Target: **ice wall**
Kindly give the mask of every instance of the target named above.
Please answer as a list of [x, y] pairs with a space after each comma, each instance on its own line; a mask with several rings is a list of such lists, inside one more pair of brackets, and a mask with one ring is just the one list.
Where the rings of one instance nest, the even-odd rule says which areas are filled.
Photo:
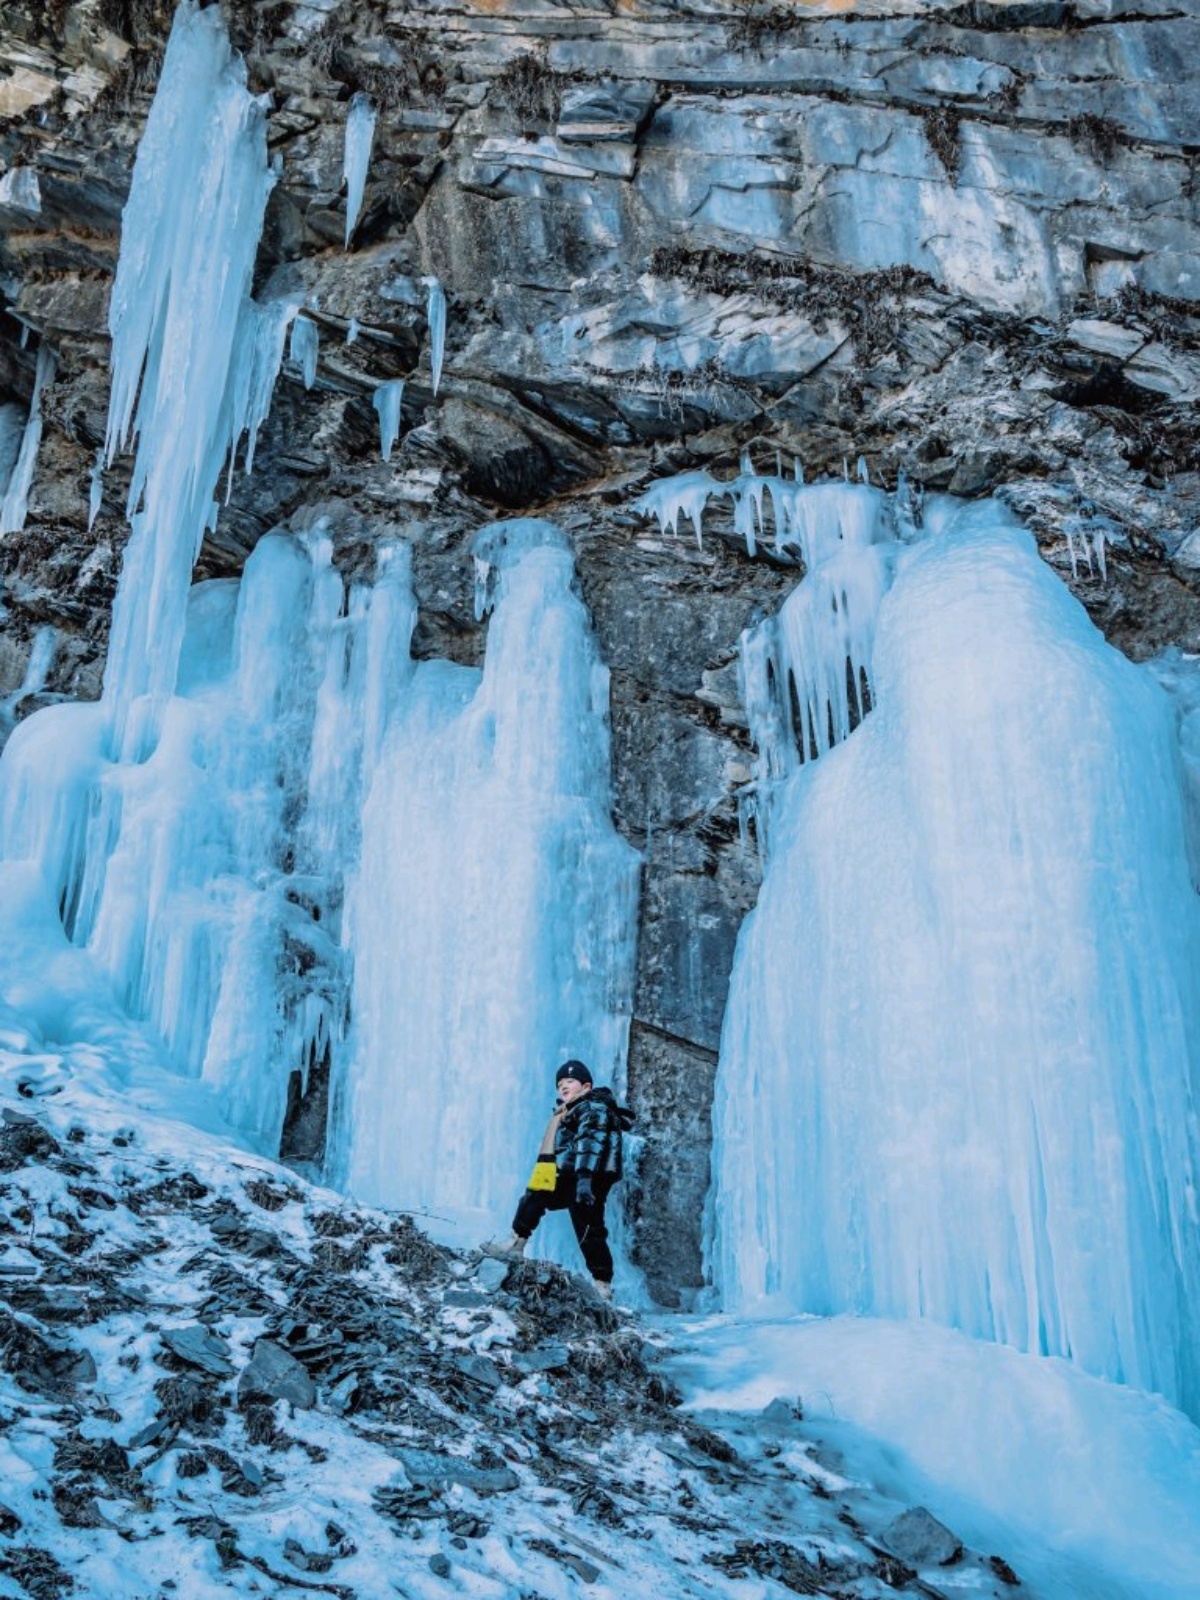
[[1066, 1355], [1091, 1372], [1159, 1392], [1195, 1412], [1200, 1408], [1200, 1253], [1196, 1211], [1200, 913], [1188, 874], [1178, 744], [1168, 700], [1149, 675], [1111, 650], [1020, 529], [995, 505], [983, 505], [895, 557], [895, 582], [880, 604], [869, 669], [874, 708], [847, 738], [775, 783], [766, 881], [737, 949], [718, 1072], [711, 1265], [725, 1304], [929, 1318], [1030, 1351]]
[[137, 154], [129, 198], [123, 212], [121, 249], [110, 305], [112, 381], [106, 443], [106, 462], [137, 439], [128, 505], [132, 528], [115, 603], [104, 689], [111, 752], [136, 758], [154, 747], [161, 713], [173, 687], [192, 569], [213, 510], [217, 478], [238, 432], [261, 407], [249, 399], [262, 385], [245, 377], [247, 364], [261, 377], [261, 352], [246, 323], [251, 276], [272, 174], [267, 161], [264, 103], [247, 92], [244, 64], [231, 51], [218, 6], [202, 10], [184, 0], [176, 13], [158, 85]]
[[403, 701], [386, 731], [363, 811], [361, 862], [347, 895], [348, 942], [354, 950], [353, 1029], [335, 1126], [335, 1176], [357, 1195], [379, 1203], [486, 1211], [495, 1224], [507, 1222], [552, 1105], [554, 1067], [573, 1054], [590, 1062], [602, 1082], [622, 1074], [631, 1003], [638, 863], [610, 823], [608, 684], [562, 536], [549, 524], [523, 520], [490, 529], [476, 546], [494, 605], [483, 672], [437, 660], [416, 663]]

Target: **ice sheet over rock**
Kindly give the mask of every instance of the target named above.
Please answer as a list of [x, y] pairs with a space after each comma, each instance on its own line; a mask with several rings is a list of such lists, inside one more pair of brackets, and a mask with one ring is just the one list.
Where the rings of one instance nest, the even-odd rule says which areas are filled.
[[894, 585], [880, 607], [873, 657], [874, 711], [839, 747], [787, 778], [775, 794], [771, 848], [761, 897], [739, 940], [722, 1043], [715, 1113], [713, 1268], [726, 1304], [929, 1318], [1030, 1351], [1069, 1356], [1088, 1371], [1161, 1393], [1195, 1413], [1200, 1404], [1200, 1247], [1195, 1215], [1200, 916], [1187, 868], [1178, 747], [1169, 704], [1149, 677], [1110, 648], [1002, 508], [987, 503], [900, 556]]

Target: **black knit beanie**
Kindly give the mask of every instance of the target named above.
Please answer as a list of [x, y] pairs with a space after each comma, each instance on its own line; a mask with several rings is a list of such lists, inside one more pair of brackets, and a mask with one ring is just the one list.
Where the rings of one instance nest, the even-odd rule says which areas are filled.
[[556, 1075], [556, 1084], [568, 1078], [589, 1086], [593, 1084], [593, 1078], [589, 1068], [581, 1061], [572, 1059], [568, 1061], [558, 1068]]

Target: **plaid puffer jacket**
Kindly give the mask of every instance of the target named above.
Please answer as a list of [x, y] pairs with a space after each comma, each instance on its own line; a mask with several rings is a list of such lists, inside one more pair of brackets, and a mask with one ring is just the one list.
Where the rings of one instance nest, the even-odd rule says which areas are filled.
[[601, 1087], [593, 1090], [573, 1103], [562, 1116], [555, 1137], [555, 1155], [559, 1172], [608, 1176], [615, 1182], [623, 1172], [623, 1133], [633, 1125], [633, 1114], [619, 1105], [609, 1088]]

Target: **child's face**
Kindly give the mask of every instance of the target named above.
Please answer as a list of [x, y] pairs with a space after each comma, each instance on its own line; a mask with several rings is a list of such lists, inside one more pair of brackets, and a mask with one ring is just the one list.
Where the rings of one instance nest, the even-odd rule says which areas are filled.
[[564, 1106], [568, 1106], [589, 1091], [591, 1085], [585, 1085], [573, 1078], [564, 1078], [557, 1084], [557, 1094], [559, 1102]]

